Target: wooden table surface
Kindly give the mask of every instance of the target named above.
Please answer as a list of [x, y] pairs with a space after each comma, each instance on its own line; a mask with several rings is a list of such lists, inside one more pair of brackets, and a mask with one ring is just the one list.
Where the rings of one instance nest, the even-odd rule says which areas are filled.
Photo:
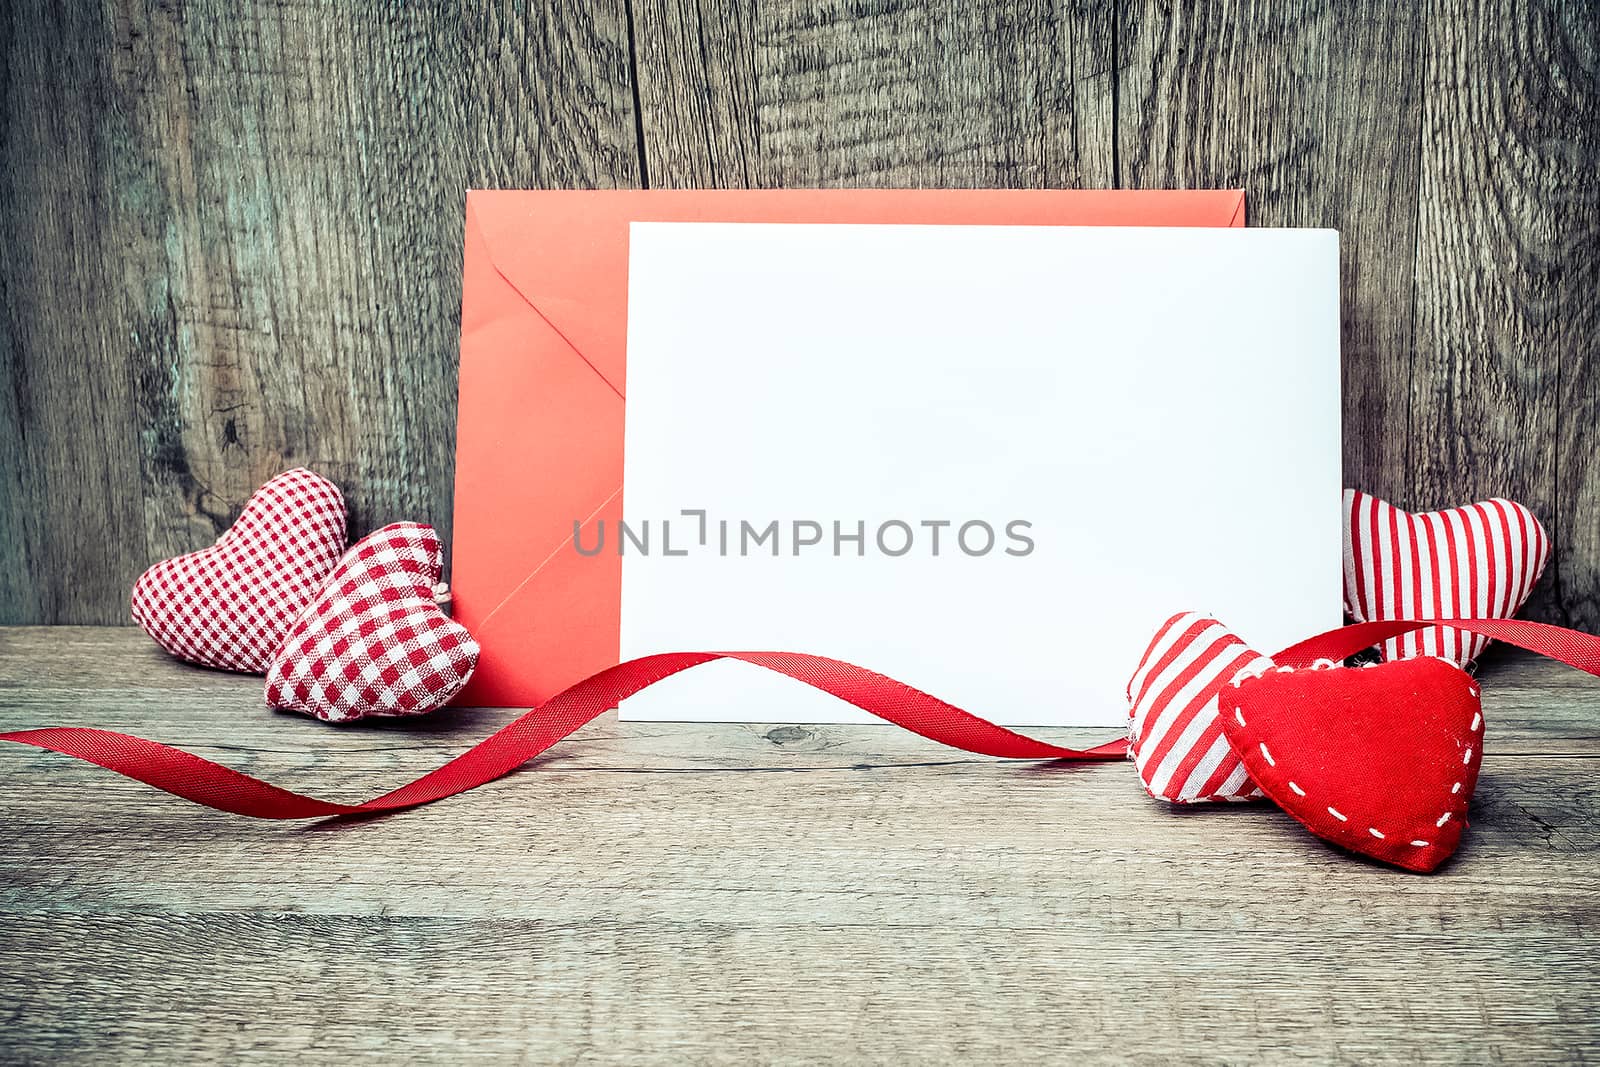
[[[210, 812], [69, 759], [12, 745], [0, 751], [4, 878], [0, 885], [0, 1056], [25, 1061], [291, 1055], [320, 1060], [359, 1054], [648, 1062], [1122, 1059], [1549, 1061], [1600, 1058], [1600, 682], [1544, 661], [1494, 653], [1483, 671], [1488, 743], [1470, 831], [1458, 856], [1433, 877], [1404, 874], [1335, 852], [1266, 805], [1177, 813], [1143, 795], [1126, 763], [1066, 767], [971, 758], [886, 727], [708, 726], [598, 722], [533, 766], [471, 794], [395, 817], [335, 825], [261, 823]], [[511, 714], [453, 709], [416, 723], [337, 729], [262, 708], [260, 680], [179, 666], [133, 629], [0, 629], [0, 727], [93, 724], [164, 740], [288, 786], [350, 800], [374, 794], [441, 763]], [[1085, 741], [1083, 731], [1040, 732]]]

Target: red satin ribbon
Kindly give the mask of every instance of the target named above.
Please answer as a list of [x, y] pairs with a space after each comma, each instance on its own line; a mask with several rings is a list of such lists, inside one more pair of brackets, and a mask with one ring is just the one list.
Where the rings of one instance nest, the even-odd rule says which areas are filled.
[[1484, 636], [1538, 653], [1590, 674], [1600, 676], [1600, 637], [1553, 625], [1515, 619], [1446, 619], [1426, 621], [1395, 620], [1358, 623], [1326, 632], [1293, 645], [1272, 657], [1280, 665], [1307, 667], [1319, 659], [1339, 661], [1393, 637], [1434, 626], [1444, 626]]
[[839, 660], [789, 652], [661, 653], [624, 662], [584, 679], [514, 721], [443, 766], [387, 794], [356, 804], [343, 804], [292, 792], [181, 750], [127, 734], [83, 727], [44, 728], [0, 734], [0, 740], [26, 744], [82, 759], [208, 807], [257, 818], [292, 819], [385, 812], [414, 807], [461, 793], [502, 777], [632, 695], [669, 676], [710, 661], [734, 658], [802, 681], [928, 739], [966, 751], [1012, 759], [1106, 760], [1119, 758], [1127, 752], [1125, 739], [1077, 751], [1036, 740], [996, 725], [895, 680]]
[[[621, 663], [578, 682], [436, 770], [379, 797], [356, 804], [337, 803], [289, 791], [176, 748], [118, 732], [82, 727], [41, 728], [0, 734], [0, 740], [24, 744], [85, 760], [207, 807], [256, 818], [293, 819], [378, 813], [415, 807], [464, 792], [504, 776], [635, 693], [667, 677], [706, 662], [734, 658], [799, 680], [926, 738], [957, 749], [1008, 759], [1108, 760], [1123, 757], [1128, 745], [1122, 738], [1083, 751], [1052, 745], [1008, 730], [886, 676], [838, 660], [791, 652], [662, 653]], [[1429, 626], [1448, 625], [1532, 650], [1600, 676], [1600, 638], [1553, 626], [1517, 620], [1435, 620], [1365, 623], [1334, 630], [1295, 645], [1273, 658], [1285, 665], [1306, 666], [1320, 658], [1339, 660], [1393, 636]]]

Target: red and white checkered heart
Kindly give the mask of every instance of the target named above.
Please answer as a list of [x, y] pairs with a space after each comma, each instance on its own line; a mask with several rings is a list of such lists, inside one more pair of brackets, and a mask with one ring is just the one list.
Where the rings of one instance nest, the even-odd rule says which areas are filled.
[[347, 722], [370, 716], [408, 716], [424, 714], [445, 704], [464, 686], [476, 664], [480, 648], [463, 627], [447, 618], [435, 602], [433, 590], [442, 570], [442, 545], [432, 526], [396, 522], [357, 542], [339, 563], [320, 594], [300, 615], [268, 669], [266, 695], [269, 706], [295, 710], [329, 722]]
[[1254, 651], [1216, 620], [1194, 613], [1183, 613], [1170, 618], [1157, 633], [1128, 686], [1130, 756], [1147, 791], [1154, 797], [1176, 803], [1253, 800], [1263, 795], [1225, 739], [1219, 713], [1219, 696], [1240, 674], [1256, 674], [1274, 667], [1272, 660]]
[[180, 659], [210, 667], [253, 673], [263, 673], [296, 617], [314, 597], [346, 548], [346, 508], [338, 487], [308, 470], [297, 468], [274, 477], [251, 496], [239, 518], [211, 547], [157, 563], [142, 574], [131, 591], [131, 617], [162, 647]]
[[[1410, 618], [1511, 618], [1529, 597], [1552, 552], [1548, 535], [1527, 507], [1500, 498], [1448, 510], [1411, 514], [1367, 494], [1345, 490], [1344, 581], [1346, 612], [1357, 622]], [[1489, 639], [1437, 626], [1412, 632], [1383, 643], [1385, 660], [1436, 655], [1464, 667], [1482, 653]]]

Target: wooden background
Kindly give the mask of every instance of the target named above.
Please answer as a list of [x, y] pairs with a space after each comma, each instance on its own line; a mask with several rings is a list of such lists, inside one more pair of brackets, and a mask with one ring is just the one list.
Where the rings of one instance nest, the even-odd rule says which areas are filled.
[[347, 489], [357, 533], [397, 518], [430, 520], [449, 536], [463, 193], [467, 187], [788, 186], [1247, 187], [1252, 225], [1337, 227], [1344, 233], [1346, 481], [1417, 509], [1502, 493], [1526, 501], [1555, 532], [1559, 555], [1531, 610], [1540, 619], [1600, 628], [1600, 369], [1600, 16], [1592, 0], [1395, 3], [797, 0], [557, 0], [521, 5], [117, 0], [94, 4], [7, 0], [0, 22], [0, 622], [124, 622], [130, 582], [151, 561], [209, 543], [258, 484], [287, 465], [312, 464]]

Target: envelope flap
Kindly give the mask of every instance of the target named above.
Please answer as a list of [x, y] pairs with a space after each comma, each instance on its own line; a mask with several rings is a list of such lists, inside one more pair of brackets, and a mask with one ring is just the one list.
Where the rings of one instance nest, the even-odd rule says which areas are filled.
[[474, 218], [491, 262], [504, 279], [620, 394], [625, 381], [627, 215], [629, 200], [643, 194], [630, 192], [487, 191], [469, 191], [467, 209]]

